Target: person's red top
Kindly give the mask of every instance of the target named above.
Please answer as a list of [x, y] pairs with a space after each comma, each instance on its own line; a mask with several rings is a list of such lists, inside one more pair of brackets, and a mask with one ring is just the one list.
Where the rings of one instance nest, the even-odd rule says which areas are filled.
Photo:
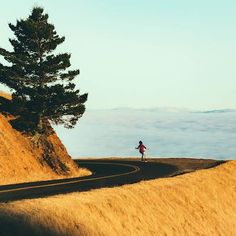
[[140, 144], [139, 146], [139, 150], [141, 153], [145, 152], [145, 150], [146, 148], [144, 144]]

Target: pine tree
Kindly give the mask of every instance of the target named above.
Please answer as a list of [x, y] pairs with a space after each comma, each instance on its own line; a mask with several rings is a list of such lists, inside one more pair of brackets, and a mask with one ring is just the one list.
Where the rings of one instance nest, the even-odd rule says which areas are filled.
[[43, 8], [37, 7], [32, 10], [30, 17], [26, 19], [17, 20], [16, 25], [10, 24], [8, 25], [15, 35], [14, 39], [8, 39], [13, 47], [12, 53], [0, 47], [0, 55], [3, 56], [7, 63], [3, 64], [0, 63], [0, 82], [8, 87], [12, 90], [12, 99], [9, 103], [4, 100], [0, 100], [1, 110], [14, 115], [16, 119], [13, 121], [13, 125], [19, 129], [33, 133], [35, 135], [45, 135], [48, 131], [49, 121], [55, 124], [64, 124], [65, 127], [70, 128], [74, 127], [78, 120], [83, 114], [85, 110], [84, 104], [87, 99], [87, 94], [80, 95], [78, 90], [73, 82], [72, 82], [79, 73], [79, 70], [69, 70], [71, 54], [65, 53], [55, 54], [56, 47], [63, 43], [65, 38], [58, 35], [53, 24], [48, 23], [48, 14], [44, 14]]

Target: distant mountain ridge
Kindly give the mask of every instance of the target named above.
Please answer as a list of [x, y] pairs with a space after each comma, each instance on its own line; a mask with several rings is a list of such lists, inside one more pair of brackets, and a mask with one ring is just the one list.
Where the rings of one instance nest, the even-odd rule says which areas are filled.
[[200, 111], [194, 112], [197, 113], [225, 113], [236, 112], [236, 109], [215, 109], [213, 110]]
[[167, 107], [146, 108], [139, 108], [121, 107], [117, 107], [119, 108], [103, 109], [89, 109], [87, 110], [94, 111], [131, 111], [156, 112], [170, 112], [177, 113], [181, 112], [192, 113], [223, 113], [236, 112], [236, 109], [230, 109], [226, 108], [220, 109], [202, 110], [197, 110], [185, 108]]

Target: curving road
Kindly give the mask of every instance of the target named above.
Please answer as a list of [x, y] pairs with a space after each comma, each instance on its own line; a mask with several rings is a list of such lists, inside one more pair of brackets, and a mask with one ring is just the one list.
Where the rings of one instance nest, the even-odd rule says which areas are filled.
[[154, 162], [149, 162], [113, 160], [75, 160], [79, 165], [81, 167], [87, 168], [94, 173], [90, 176], [74, 178], [44, 181], [26, 183], [6, 185], [0, 186], [0, 202], [5, 202], [17, 200], [50, 196], [57, 194], [61, 194], [79, 191], [87, 191], [93, 189], [104, 187], [120, 186], [121, 185], [135, 183], [144, 180], [152, 179], [171, 176], [175, 174], [178, 168], [172, 165]]

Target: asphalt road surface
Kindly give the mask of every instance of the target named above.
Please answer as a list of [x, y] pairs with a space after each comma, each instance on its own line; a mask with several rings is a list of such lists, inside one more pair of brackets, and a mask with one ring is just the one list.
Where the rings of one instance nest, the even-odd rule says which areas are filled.
[[155, 162], [128, 161], [116, 160], [76, 160], [80, 167], [88, 168], [94, 173], [90, 176], [74, 178], [44, 181], [26, 183], [6, 185], [0, 186], [0, 202], [5, 202], [23, 199], [29, 199], [73, 192], [82, 191], [86, 191], [99, 188], [117, 186], [139, 182], [139, 181], [164, 177], [169, 177], [175, 174], [177, 170], [177, 167], [173, 165]]

